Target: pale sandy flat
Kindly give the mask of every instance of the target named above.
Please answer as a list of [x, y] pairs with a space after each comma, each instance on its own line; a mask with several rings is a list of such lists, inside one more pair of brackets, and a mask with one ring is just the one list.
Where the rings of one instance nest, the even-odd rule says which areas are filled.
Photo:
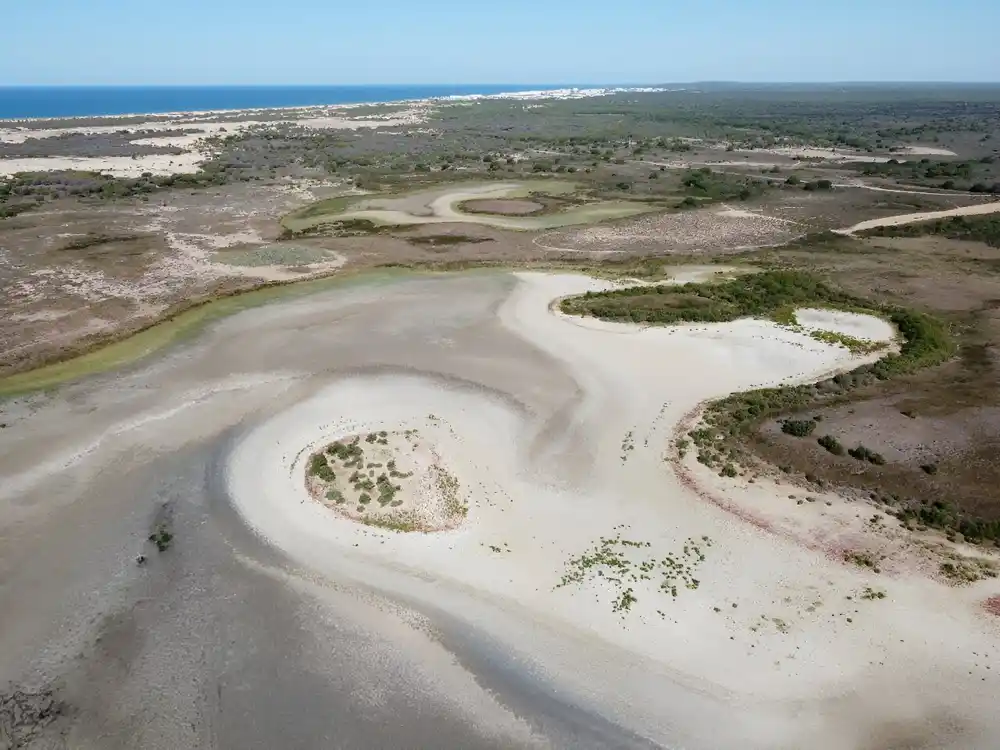
[[826, 331], [844, 334], [861, 340], [888, 343], [893, 341], [896, 333], [892, 325], [886, 321], [872, 316], [834, 310], [802, 308], [795, 311], [796, 320], [799, 326], [809, 331]]
[[135, 158], [123, 156], [89, 157], [68, 157], [62, 156], [0, 159], [0, 175], [7, 176], [22, 172], [59, 171], [75, 170], [101, 172], [120, 177], [138, 177], [147, 172], [157, 175], [196, 173], [206, 157], [197, 152], [189, 152], [182, 154], [163, 154], [140, 156]]
[[[873, 720], [917, 718], [921, 703], [908, 692], [918, 684], [972, 701], [955, 710], [981, 712], [985, 695], [975, 698], [953, 667], [958, 648], [993, 642], [977, 624], [968, 594], [914, 576], [892, 582], [892, 601], [853, 605], [843, 614], [845, 597], [856, 597], [866, 585], [881, 585], [872, 575], [827, 559], [790, 541], [745, 525], [703, 499], [672, 472], [662, 455], [676, 425], [701, 400], [751, 387], [804, 380], [865, 360], [765, 321], [643, 329], [552, 314], [549, 302], [566, 294], [604, 287], [604, 283], [569, 275], [518, 274], [519, 286], [498, 314], [504, 326], [573, 368], [582, 391], [556, 442], [539, 442], [546, 428], [498, 399], [424, 376], [387, 375], [346, 378], [253, 430], [235, 451], [228, 469], [231, 491], [248, 522], [278, 546], [317, 569], [344, 573], [356, 557], [367, 579], [394, 587], [366, 558], [517, 603], [547, 628], [573, 628], [661, 665], [701, 691], [728, 696], [733, 706], [753, 704], [753, 716], [735, 710], [729, 718], [753, 747], [780, 747], [856, 748]], [[433, 437], [448, 468], [459, 478], [472, 510], [460, 531], [423, 535], [370, 532], [309, 502], [301, 481], [304, 457], [318, 445], [357, 431], [417, 428]], [[625, 620], [608, 606], [614, 589], [597, 579], [577, 587], [552, 589], [568, 561], [614, 530], [652, 546], [650, 555], [676, 554], [691, 539], [711, 538], [698, 589], [672, 598], [644, 582], [634, 584], [637, 602]], [[805, 310], [805, 321], [878, 339], [892, 336], [882, 320]], [[866, 695], [852, 710], [862, 716], [851, 731], [804, 706], [834, 695]], [[751, 503], [757, 489], [732, 484], [715, 488], [736, 503]], [[645, 705], [617, 708], [648, 719], [659, 703], [652, 695]], [[872, 672], [872, 665], [889, 660], [895, 665], [892, 675]]]
[[[343, 285], [217, 320], [190, 342], [128, 369], [28, 401], [5, 404], [9, 428], [0, 431], [1, 570], [0, 680], [14, 679], [31, 655], [62, 648], [87, 700], [98, 690], [111, 706], [139, 705], [171, 747], [189, 747], [192, 727], [216, 732], [199, 717], [205, 699], [237, 704], [228, 737], [253, 713], [255, 734], [277, 725], [290, 735], [314, 719], [319, 736], [362, 715], [415, 732], [429, 722], [437, 739], [402, 737], [382, 747], [661, 747], [693, 750], [878, 750], [919, 747], [978, 750], [1000, 746], [994, 699], [1000, 687], [1000, 626], [981, 609], [997, 581], [954, 588], [935, 578], [933, 562], [922, 566], [894, 518], [871, 525], [873, 507], [763, 478], [724, 478], [674, 449], [699, 404], [738, 390], [811, 381], [872, 360], [764, 320], [742, 320], [727, 324], [642, 327], [563, 316], [551, 304], [560, 297], [611, 285], [575, 274], [478, 273], [385, 277]], [[362, 526], [315, 501], [306, 490], [304, 466], [312, 450], [345, 436], [417, 428], [457, 483], [469, 514], [458, 528], [430, 534], [392, 533]], [[649, 561], [656, 576], [629, 579], [629, 606], [615, 611], [623, 588], [612, 573], [559, 585], [578, 559], [619, 534], [632, 567]], [[162, 556], [146, 541], [150, 523], [170, 518], [177, 542]], [[843, 562], [843, 550], [861, 548], [886, 557], [880, 573]], [[883, 322], [846, 321], [807, 313], [806, 318], [876, 334]], [[487, 745], [453, 739], [461, 727], [487, 728], [497, 740]], [[119, 649], [108, 654], [108, 636], [134, 649], [122, 669]], [[676, 281], [705, 277], [701, 269], [679, 270]]]

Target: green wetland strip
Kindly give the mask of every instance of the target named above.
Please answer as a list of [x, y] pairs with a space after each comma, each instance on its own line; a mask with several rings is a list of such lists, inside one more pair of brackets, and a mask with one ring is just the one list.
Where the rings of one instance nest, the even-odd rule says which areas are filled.
[[[586, 191], [583, 186], [569, 181], [528, 179], [509, 182], [459, 182], [390, 193], [379, 193], [333, 197], [300, 208], [282, 217], [281, 224], [289, 238], [338, 229], [376, 231], [383, 228], [399, 228], [431, 223], [459, 223], [478, 224], [525, 231], [548, 229], [624, 218], [656, 210], [658, 206], [638, 201], [585, 199], [581, 197]], [[537, 215], [517, 216], [461, 211], [461, 204], [471, 200], [485, 199], [496, 200], [527, 199], [536, 198], [572, 199], [572, 203], [556, 210], [544, 211]]]
[[244, 310], [271, 303], [340, 288], [388, 282], [417, 272], [395, 269], [380, 270], [275, 284], [202, 302], [117, 341], [99, 346], [83, 354], [0, 379], [0, 399], [52, 388], [83, 377], [99, 374], [130, 365], [196, 334], [209, 324]]

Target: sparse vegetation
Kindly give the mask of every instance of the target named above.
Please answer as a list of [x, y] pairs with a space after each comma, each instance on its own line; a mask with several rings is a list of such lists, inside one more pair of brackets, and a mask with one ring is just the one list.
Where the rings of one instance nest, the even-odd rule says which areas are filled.
[[658, 592], [677, 598], [680, 588], [697, 589], [701, 582], [693, 576], [705, 558], [704, 550], [711, 546], [711, 541], [706, 535], [699, 539], [689, 538], [685, 543], [680, 554], [668, 554], [661, 558], [651, 555], [652, 543], [625, 539], [619, 530], [614, 537], [603, 537], [587, 552], [566, 562], [566, 570], [556, 588], [578, 585], [597, 578], [611, 583], [617, 591], [612, 603], [612, 612], [627, 612], [638, 600], [631, 585], [647, 581], [656, 584]]
[[864, 233], [868, 236], [895, 237], [911, 237], [927, 235], [939, 235], [952, 239], [982, 242], [992, 247], [1000, 247], [1000, 216], [994, 214], [982, 216], [959, 216], [934, 220], [933, 221], [881, 227], [869, 230]]
[[865, 550], [849, 550], [844, 553], [844, 560], [857, 566], [869, 569], [876, 573], [881, 573], [880, 560], [876, 554]]
[[826, 343], [843, 346], [855, 354], [866, 354], [878, 351], [885, 348], [885, 344], [881, 342], [872, 341], [861, 339], [837, 332], [827, 331], [811, 331], [810, 336], [815, 339]]
[[883, 590], [866, 587], [859, 596], [860, 599], [868, 601], [885, 599], [887, 595]]
[[990, 578], [996, 578], [998, 574], [997, 565], [995, 561], [982, 558], [967, 557], [956, 554], [952, 554], [949, 559], [940, 564], [939, 571], [946, 579], [957, 585], [964, 585]]

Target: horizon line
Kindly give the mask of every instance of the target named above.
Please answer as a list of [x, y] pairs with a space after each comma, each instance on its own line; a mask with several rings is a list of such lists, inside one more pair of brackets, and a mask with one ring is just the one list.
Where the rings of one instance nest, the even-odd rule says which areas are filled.
[[20, 83], [0, 84], [0, 89], [37, 88], [266, 88], [276, 87], [299, 88], [337, 87], [342, 88], [414, 87], [528, 86], [550, 88], [623, 87], [650, 87], [706, 85], [810, 85], [823, 86], [852, 85], [859, 86], [884, 85], [1000, 85], [1000, 80], [850, 80], [763, 80], [757, 81], [717, 79], [704, 80], [639, 82], [634, 81], [596, 82], [465, 82], [457, 83], [435, 82], [413, 83], [386, 82], [376, 83]]

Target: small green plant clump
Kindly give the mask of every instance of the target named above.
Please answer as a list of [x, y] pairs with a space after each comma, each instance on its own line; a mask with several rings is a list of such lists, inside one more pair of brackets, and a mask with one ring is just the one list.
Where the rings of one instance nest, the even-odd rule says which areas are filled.
[[159, 552], [165, 552], [171, 545], [174, 536], [162, 525], [159, 525], [147, 539], [154, 544]]
[[830, 453], [834, 455], [841, 456], [846, 452], [842, 444], [834, 437], [830, 435], [824, 435], [817, 439], [818, 444]]
[[408, 478], [412, 476], [414, 472], [402, 472], [398, 471], [397, 465], [395, 460], [389, 460], [386, 465], [386, 467], [389, 471], [389, 476], [392, 478]]
[[630, 607], [639, 600], [634, 595], [633, 589], [629, 587], [619, 594], [614, 600], [612, 610], [615, 612], [627, 612], [632, 608]]
[[343, 463], [344, 468], [359, 468], [364, 465], [364, 451], [359, 444], [359, 440], [356, 436], [353, 440], [347, 443], [341, 442], [335, 442], [326, 447], [326, 452], [332, 455]]
[[320, 452], [312, 456], [309, 463], [308, 472], [311, 476], [315, 476], [324, 481], [335, 481], [335, 474], [329, 465], [326, 456]]
[[811, 419], [807, 420], [785, 420], [781, 422], [781, 430], [783, 433], [797, 437], [806, 437], [812, 434], [816, 427], [816, 421]]
[[680, 458], [684, 458], [691, 441], [686, 438], [677, 438], [674, 444]]
[[854, 448], [848, 450], [847, 454], [859, 461], [866, 461], [875, 465], [883, 465], [887, 462], [882, 455], [869, 449], [863, 445], [859, 445]]
[[878, 557], [874, 553], [863, 550], [849, 550], [844, 553], [844, 560], [857, 566], [867, 568], [876, 573], [880, 573], [881, 571]]

